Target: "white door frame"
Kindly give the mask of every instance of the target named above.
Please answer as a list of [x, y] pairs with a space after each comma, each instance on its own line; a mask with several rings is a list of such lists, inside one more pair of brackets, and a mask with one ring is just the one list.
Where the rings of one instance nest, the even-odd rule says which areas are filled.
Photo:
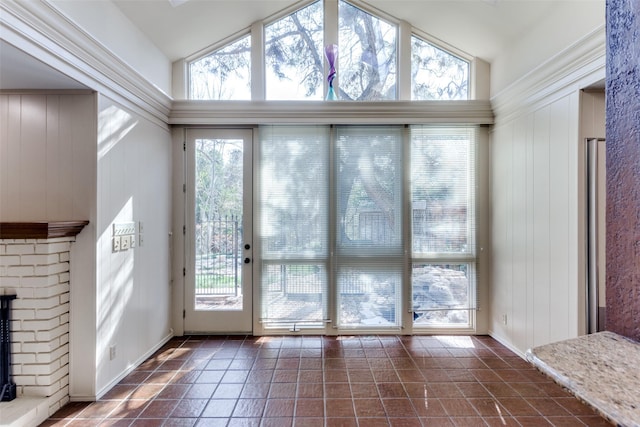
[[[185, 130], [185, 177], [186, 181], [184, 239], [184, 266], [183, 329], [184, 333], [252, 333], [253, 298], [252, 293], [253, 225], [252, 203], [253, 169], [253, 130], [249, 128], [222, 129], [216, 128], [190, 128]], [[194, 306], [195, 296], [195, 187], [195, 145], [194, 141], [199, 138], [222, 139], [240, 139], [244, 140], [243, 173], [243, 246], [249, 245], [242, 248], [242, 257], [250, 262], [243, 262], [241, 266], [242, 272], [243, 306], [242, 310], [196, 310]]]

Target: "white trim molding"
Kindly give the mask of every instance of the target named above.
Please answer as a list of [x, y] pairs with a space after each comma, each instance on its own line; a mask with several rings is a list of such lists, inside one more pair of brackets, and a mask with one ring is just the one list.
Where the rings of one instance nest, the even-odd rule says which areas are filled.
[[591, 84], [605, 78], [606, 36], [604, 24], [598, 28], [543, 63], [491, 98], [493, 109], [500, 122], [508, 121], [510, 117], [517, 116], [521, 111], [537, 104], [563, 95], [567, 92], [582, 89], [584, 84]]
[[301, 124], [305, 123], [322, 124], [411, 124], [421, 123], [489, 125], [495, 123], [490, 101], [396, 101], [376, 102], [318, 101], [213, 101], [178, 100], [173, 103], [169, 121], [170, 125], [244, 125], [267, 124]]
[[102, 398], [110, 390], [138, 367], [152, 356], [174, 337], [173, 331], [171, 329], [170, 333], [163, 337], [160, 342], [159, 342], [142, 355], [132, 363], [121, 373], [97, 392], [95, 396], [71, 396], [70, 401], [73, 402], [77, 402], [96, 401]]
[[172, 101], [171, 97], [151, 83], [125, 62], [45, 0], [21, 2], [8, 0], [0, 2], [0, 38], [90, 88], [110, 97], [139, 112], [160, 125], [166, 126]]

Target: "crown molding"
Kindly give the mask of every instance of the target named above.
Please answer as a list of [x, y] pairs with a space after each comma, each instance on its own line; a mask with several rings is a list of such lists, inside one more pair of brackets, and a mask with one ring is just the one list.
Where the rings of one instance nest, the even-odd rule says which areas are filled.
[[605, 26], [602, 25], [584, 37], [546, 61], [491, 98], [491, 102], [496, 116], [502, 122], [537, 104], [539, 104], [571, 91], [578, 90], [605, 78], [606, 41]]
[[138, 111], [156, 123], [166, 126], [171, 106], [172, 98], [150, 82], [124, 61], [59, 11], [46, 0], [18, 2], [11, 0], [0, 1], [0, 38], [92, 89]]
[[494, 123], [493, 112], [489, 101], [398, 101], [376, 102], [324, 101], [211, 101], [175, 100], [173, 104], [169, 121], [171, 125], [250, 125], [267, 123], [272, 124], [370, 124], [374, 123], [385, 124], [409, 124], [425, 123], [489, 125]]

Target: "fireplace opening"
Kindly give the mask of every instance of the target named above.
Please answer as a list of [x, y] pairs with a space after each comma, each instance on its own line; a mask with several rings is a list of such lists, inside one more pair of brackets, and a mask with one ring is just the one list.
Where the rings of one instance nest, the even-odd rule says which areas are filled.
[[16, 384], [13, 382], [11, 372], [11, 333], [10, 329], [11, 325], [11, 301], [16, 298], [16, 295], [0, 295], [0, 385], [0, 401], [13, 401], [16, 397]]

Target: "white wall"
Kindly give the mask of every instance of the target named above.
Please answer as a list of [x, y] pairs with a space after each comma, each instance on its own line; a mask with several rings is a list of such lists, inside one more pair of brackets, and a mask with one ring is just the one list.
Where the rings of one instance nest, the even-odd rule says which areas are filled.
[[585, 312], [584, 285], [585, 253], [584, 144], [581, 138], [581, 89], [604, 78], [604, 31], [584, 38], [580, 44], [561, 55], [565, 60], [539, 68], [492, 100], [496, 111], [496, 123], [491, 137], [492, 273], [490, 334], [521, 354], [532, 347], [577, 336], [584, 332]]
[[169, 60], [111, 1], [61, 0], [48, 0], [59, 10], [115, 54], [122, 60], [156, 86], [166, 94], [171, 94], [171, 64]]
[[[97, 239], [96, 334], [96, 392], [99, 396], [130, 370], [145, 359], [171, 336], [169, 315], [170, 305], [170, 262], [169, 233], [171, 229], [171, 141], [168, 129], [146, 120], [139, 114], [124, 108], [106, 97], [100, 96], [98, 105], [98, 198]], [[143, 222], [142, 242], [138, 241], [136, 247], [127, 251], [112, 253], [112, 223], [130, 221]], [[116, 345], [116, 357], [110, 361], [109, 347]]]
[[495, 59], [491, 62], [491, 91], [493, 97], [504, 89], [560, 52], [577, 42], [596, 29], [604, 25], [605, 21], [605, 0], [581, 0], [579, 1], [557, 1], [552, 12], [534, 28], [531, 28], [523, 38], [516, 40]]

